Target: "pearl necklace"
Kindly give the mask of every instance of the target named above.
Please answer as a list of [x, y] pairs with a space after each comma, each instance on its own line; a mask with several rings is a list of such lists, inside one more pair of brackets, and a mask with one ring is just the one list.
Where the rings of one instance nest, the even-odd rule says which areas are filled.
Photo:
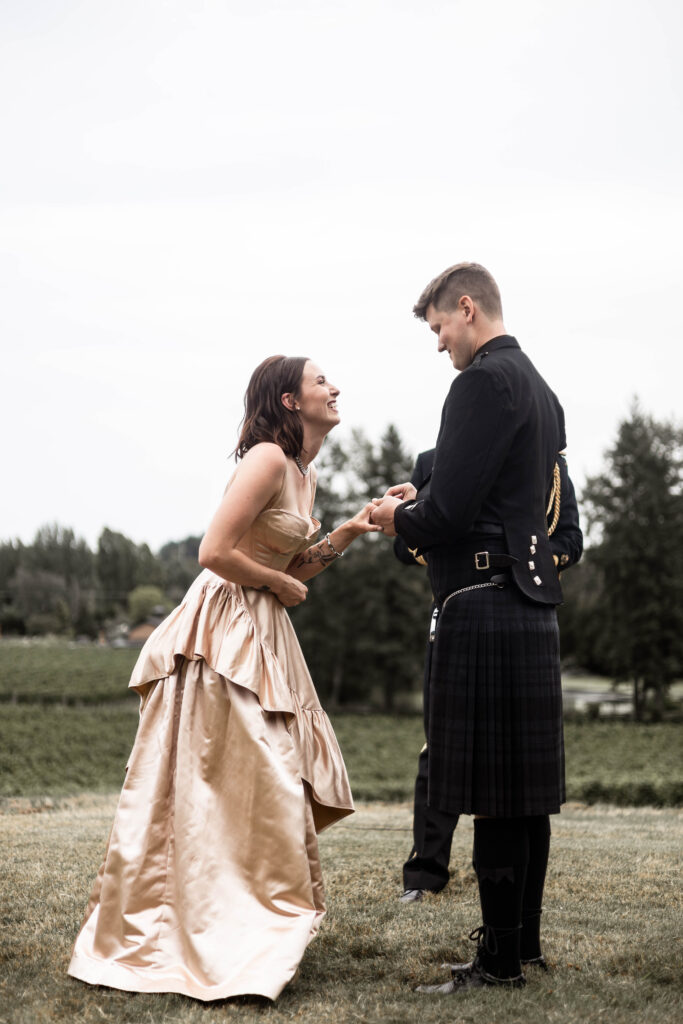
[[305, 477], [308, 473], [311, 466], [304, 466], [300, 457], [298, 456], [294, 456], [294, 460], [297, 466], [301, 473]]

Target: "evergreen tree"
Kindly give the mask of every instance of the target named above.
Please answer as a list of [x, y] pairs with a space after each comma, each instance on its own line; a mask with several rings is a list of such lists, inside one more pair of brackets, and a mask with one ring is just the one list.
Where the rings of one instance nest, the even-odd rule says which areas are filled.
[[652, 692], [655, 716], [661, 716], [669, 683], [683, 675], [683, 496], [682, 479], [683, 457], [683, 430], [670, 423], [658, 422], [643, 413], [634, 401], [629, 418], [620, 424], [615, 445], [607, 452], [607, 469], [587, 481], [583, 497], [590, 532], [598, 542], [590, 558], [597, 570], [599, 641], [609, 673], [617, 680], [632, 681], [635, 719], [642, 720], [646, 695]]
[[96, 563], [103, 604], [102, 610], [105, 616], [113, 614], [125, 607], [129, 593], [138, 585], [161, 585], [163, 574], [161, 563], [152, 553], [147, 544], [137, 545], [123, 534], [104, 528], [99, 538]]
[[595, 548], [584, 552], [581, 562], [562, 574], [563, 603], [557, 608], [560, 631], [560, 642], [562, 661], [597, 675], [610, 676], [611, 666], [603, 641], [601, 583], [602, 573], [595, 563]]
[[179, 602], [188, 588], [200, 571], [198, 560], [198, 553], [201, 540], [201, 536], [189, 536], [183, 540], [168, 542], [159, 551], [157, 556], [161, 565], [164, 592], [175, 602]]
[[6, 541], [0, 543], [0, 632], [21, 633], [25, 632], [25, 623], [13, 603], [13, 593], [10, 587], [11, 582], [21, 563], [23, 547], [20, 541]]
[[30, 635], [53, 634], [67, 633], [71, 631], [72, 619], [67, 585], [63, 576], [58, 573], [37, 568], [30, 568], [20, 565], [10, 583], [10, 592], [12, 596], [12, 605], [18, 619], [22, 622], [24, 631]]
[[102, 591], [105, 609], [108, 614], [122, 606], [138, 581], [137, 576], [137, 551], [134, 542], [122, 534], [105, 527], [99, 537], [97, 555], [97, 573]]
[[24, 619], [29, 633], [72, 631], [93, 635], [96, 631], [95, 609], [97, 585], [94, 556], [85, 540], [76, 537], [73, 530], [55, 523], [43, 526], [37, 532], [32, 544], [22, 549], [20, 564], [12, 583], [16, 606]]

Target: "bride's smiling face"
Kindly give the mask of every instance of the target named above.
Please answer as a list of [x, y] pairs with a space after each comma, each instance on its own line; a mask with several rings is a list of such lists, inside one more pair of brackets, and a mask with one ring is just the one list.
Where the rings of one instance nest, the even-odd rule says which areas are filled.
[[327, 432], [340, 422], [340, 415], [337, 409], [336, 400], [340, 392], [326, 377], [320, 368], [311, 361], [307, 361], [304, 366], [299, 392], [295, 400], [295, 405], [304, 424], [314, 428], [327, 427]]

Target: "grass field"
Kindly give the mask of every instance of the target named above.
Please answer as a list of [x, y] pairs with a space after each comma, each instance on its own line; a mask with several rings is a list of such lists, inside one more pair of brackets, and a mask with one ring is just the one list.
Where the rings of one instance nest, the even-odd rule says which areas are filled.
[[66, 976], [70, 951], [106, 841], [137, 722], [137, 697], [122, 697], [136, 652], [47, 644], [1, 643], [0, 653], [0, 1024], [101, 1024], [181, 1024], [294, 1020], [307, 1024], [429, 1024], [446, 1021], [471, 1024], [677, 1024], [683, 1017], [683, 1001], [674, 942], [681, 904], [680, 869], [683, 812], [667, 805], [683, 804], [683, 748], [680, 728], [671, 723], [638, 727], [624, 722], [571, 721], [566, 724], [567, 771], [570, 800], [663, 805], [661, 809], [571, 804], [553, 822], [554, 836], [544, 915], [546, 953], [554, 967], [549, 975], [530, 973], [528, 986], [522, 992], [477, 992], [446, 1001], [413, 993], [416, 983], [445, 980], [437, 965], [444, 959], [468, 959], [467, 932], [479, 923], [475, 880], [471, 867], [472, 824], [465, 817], [455, 831], [451, 882], [445, 892], [412, 906], [399, 905], [400, 870], [411, 844], [411, 806], [403, 801], [411, 797], [418, 752], [423, 742], [421, 717], [334, 715], [333, 722], [349, 768], [359, 812], [319, 837], [330, 909], [320, 934], [308, 949], [296, 978], [275, 1004], [236, 1001], [204, 1005], [175, 995], [134, 995], [82, 985]]
[[447, 890], [416, 905], [399, 904], [400, 868], [410, 846], [411, 806], [404, 804], [369, 804], [319, 837], [329, 910], [320, 933], [304, 957], [299, 972], [275, 1004], [230, 1002], [201, 1004], [176, 995], [135, 995], [85, 985], [66, 976], [70, 951], [104, 847], [115, 806], [115, 796], [82, 796], [44, 813], [17, 813], [30, 807], [18, 803], [14, 813], [0, 814], [0, 893], [4, 934], [0, 964], [0, 1020], [6, 1024], [103, 1024], [203, 1024], [299, 1021], [303, 1024], [441, 1024], [445, 1021], [463, 1024], [678, 1024], [683, 1017], [683, 994], [674, 940], [681, 915], [680, 861], [683, 811], [571, 806], [553, 820], [553, 849], [546, 892], [544, 920], [545, 950], [553, 968], [548, 976], [530, 969], [527, 988], [513, 993], [488, 990], [445, 999], [413, 993], [416, 983], [445, 980], [438, 965], [445, 959], [467, 959], [470, 946], [465, 934], [479, 922], [475, 880], [471, 866], [472, 822], [464, 818], [456, 831], [451, 863], [453, 876]]
[[[107, 646], [84, 645], [58, 638], [30, 639], [0, 639], [0, 702], [55, 703], [69, 705], [117, 701], [125, 698], [128, 681], [139, 651], [135, 649], [113, 649]], [[612, 682], [604, 677], [571, 673], [563, 679], [563, 685], [571, 691], [608, 692], [612, 690]], [[418, 687], [414, 693], [402, 695], [402, 704], [419, 714], [421, 707], [421, 691]], [[683, 681], [670, 687], [670, 698], [683, 702]], [[630, 693], [629, 687], [623, 683], [618, 691], [626, 696]]]
[[[0, 706], [0, 798], [74, 795], [84, 791], [106, 792], [119, 789], [137, 725], [137, 700], [113, 705], [73, 707], [20, 704]], [[624, 806], [675, 806], [683, 804], [683, 732], [677, 724], [637, 725], [623, 722], [590, 722], [565, 724], [568, 798], [589, 803], [609, 802]], [[343, 751], [356, 797], [363, 800], [406, 800], [412, 796], [418, 753], [424, 741], [421, 718], [414, 716], [353, 715], [337, 714], [331, 717]]]
[[[138, 695], [126, 690], [130, 672], [139, 652], [53, 641], [0, 640], [0, 800], [16, 796], [57, 797], [85, 792], [108, 792], [119, 788], [137, 724]], [[625, 721], [605, 722], [576, 719], [566, 722], [568, 798], [591, 803], [602, 801], [624, 806], [677, 806], [683, 804], [683, 731], [674, 723], [635, 726]], [[423, 742], [421, 716], [388, 717], [335, 714], [332, 718], [347, 762], [355, 795], [364, 800], [403, 800], [411, 797], [417, 754]], [[599, 687], [601, 680], [572, 677], [571, 686]]]
[[[105, 646], [81, 645], [60, 640], [1, 640], [0, 645], [0, 702], [62, 704], [69, 705], [79, 703], [91, 704], [126, 699], [128, 682], [139, 651], [132, 649], [113, 649]], [[130, 694], [128, 699], [135, 700], [137, 695]]]

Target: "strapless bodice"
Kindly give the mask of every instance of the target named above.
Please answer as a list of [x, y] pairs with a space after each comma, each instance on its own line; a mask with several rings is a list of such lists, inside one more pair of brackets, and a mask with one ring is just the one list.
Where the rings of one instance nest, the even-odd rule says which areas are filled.
[[320, 529], [320, 523], [312, 517], [306, 516], [281, 508], [267, 508], [258, 515], [238, 545], [239, 550], [258, 563], [279, 571], [284, 571], [294, 556], [314, 543]]

